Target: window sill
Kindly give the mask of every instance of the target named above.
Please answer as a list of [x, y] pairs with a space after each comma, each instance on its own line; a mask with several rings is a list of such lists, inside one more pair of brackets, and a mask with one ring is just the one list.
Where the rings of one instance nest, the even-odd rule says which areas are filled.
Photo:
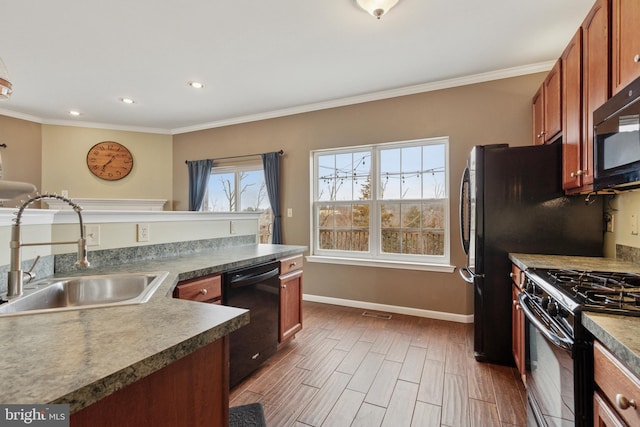
[[307, 261], [312, 262], [334, 264], [385, 268], [402, 269], [449, 273], [453, 273], [456, 268], [455, 266], [447, 265], [405, 262], [385, 260], [377, 260], [357, 258], [348, 258], [311, 255], [306, 257]]

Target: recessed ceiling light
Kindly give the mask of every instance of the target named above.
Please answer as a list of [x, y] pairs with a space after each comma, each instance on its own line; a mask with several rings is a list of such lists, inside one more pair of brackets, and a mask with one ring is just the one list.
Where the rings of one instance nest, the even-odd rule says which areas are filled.
[[201, 89], [205, 87], [205, 86], [203, 83], [194, 81], [190, 81], [192, 82], [188, 82], [188, 84], [189, 86], [197, 89]]
[[134, 104], [135, 102], [134, 100], [130, 98], [129, 98], [124, 97], [120, 98], [120, 101], [126, 104]]
[[80, 116], [81, 114], [81, 112], [75, 110], [71, 110], [67, 113], [69, 113], [69, 115], [74, 116]]

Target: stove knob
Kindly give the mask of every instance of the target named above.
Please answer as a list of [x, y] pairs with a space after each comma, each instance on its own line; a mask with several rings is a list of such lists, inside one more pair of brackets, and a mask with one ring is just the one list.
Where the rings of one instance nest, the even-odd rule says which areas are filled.
[[541, 306], [546, 310], [549, 304], [550, 300], [551, 299], [547, 296], [546, 296], [542, 298], [541, 302]]
[[535, 287], [533, 283], [529, 280], [528, 280], [525, 285], [525, 291], [529, 293], [529, 294], [533, 294], [534, 292]]
[[550, 302], [548, 306], [547, 311], [552, 317], [555, 317], [558, 313], [558, 307], [557, 303], [552, 301], [553, 302]]
[[565, 309], [563, 307], [559, 307], [558, 314], [561, 318], [567, 318], [569, 314], [569, 312]]

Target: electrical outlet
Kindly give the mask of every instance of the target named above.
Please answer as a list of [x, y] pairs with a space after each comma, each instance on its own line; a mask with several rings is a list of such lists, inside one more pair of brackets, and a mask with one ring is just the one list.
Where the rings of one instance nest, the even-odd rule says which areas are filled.
[[235, 221], [230, 221], [230, 231], [229, 229], [230, 234], [235, 234], [237, 233]]
[[634, 235], [638, 235], [638, 215], [634, 214], [632, 214], [631, 217], [631, 225], [630, 223], [631, 230], [631, 234]]
[[63, 189], [62, 191], [61, 189], [61, 196], [66, 198], [70, 197], [69, 196], [68, 190]]
[[614, 214], [606, 214], [606, 231], [611, 233], [614, 232], [615, 218]]
[[96, 246], [100, 245], [100, 226], [93, 224], [88, 224], [84, 226], [85, 230], [85, 235], [87, 246]]
[[148, 242], [150, 239], [150, 225], [148, 224], [138, 224], [136, 225], [137, 231], [137, 242]]
[[292, 208], [288, 208], [287, 211], [287, 217], [290, 218], [293, 216], [293, 210]]

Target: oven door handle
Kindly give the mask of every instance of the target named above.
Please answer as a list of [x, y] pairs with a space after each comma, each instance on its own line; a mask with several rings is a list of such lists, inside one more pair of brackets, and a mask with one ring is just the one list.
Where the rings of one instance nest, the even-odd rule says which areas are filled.
[[558, 347], [571, 352], [573, 348], [573, 343], [572, 338], [568, 337], [558, 330], [553, 330], [534, 313], [534, 309], [531, 308], [532, 303], [530, 298], [527, 294], [523, 292], [518, 297], [522, 310], [527, 318], [540, 332], [546, 339]]

